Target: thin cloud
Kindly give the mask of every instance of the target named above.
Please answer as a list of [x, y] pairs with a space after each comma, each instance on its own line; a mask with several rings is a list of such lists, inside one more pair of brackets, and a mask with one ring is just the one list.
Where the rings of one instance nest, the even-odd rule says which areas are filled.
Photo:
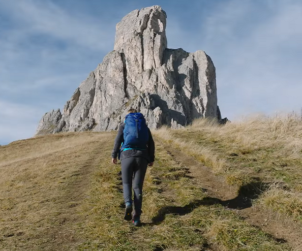
[[[209, 18], [203, 27], [207, 27], [204, 45], [214, 56], [214, 62], [217, 66], [218, 94], [220, 105], [226, 116], [233, 117], [253, 112], [259, 112], [272, 113], [281, 110], [298, 110], [301, 105], [300, 100], [295, 93], [302, 93], [302, 86], [296, 82], [302, 78], [300, 67], [302, 33], [298, 24], [302, 23], [302, 4], [294, 1], [275, 1], [276, 5], [266, 4], [263, 11], [257, 11], [257, 3], [250, 1], [237, 1], [225, 5], [213, 16]], [[246, 27], [250, 28], [241, 32]], [[248, 19], [252, 23], [246, 23]], [[233, 10], [236, 5], [236, 11]]]
[[24, 120], [22, 119], [30, 118], [34, 117], [37, 113], [37, 112], [41, 112], [41, 109], [40, 109], [35, 106], [30, 106], [25, 104], [19, 103], [13, 103], [4, 101], [0, 101], [0, 107], [3, 109], [0, 109], [0, 116], [1, 118], [10, 119], [18, 118]]
[[39, 115], [42, 113], [42, 109], [35, 106], [30, 106], [25, 104], [0, 101], [0, 115], [1, 119], [0, 130], [0, 144], [6, 144], [14, 140], [28, 138], [33, 136], [37, 127], [38, 119]]
[[33, 82], [29, 83], [26, 85], [22, 85], [17, 89], [7, 85], [2, 85], [0, 86], [0, 90], [1, 92], [10, 93], [14, 93], [16, 94], [21, 92], [22, 91], [44, 91], [47, 89], [56, 89], [61, 90], [63, 86], [66, 87], [66, 83], [72, 83], [72, 86], [76, 85], [76, 81], [82, 77], [82, 74], [64, 74], [66, 75], [58, 76], [52, 76], [44, 78], [35, 79]]
[[2, 1], [2, 11], [9, 12], [11, 17], [18, 23], [18, 31], [14, 30], [12, 38], [14, 40], [19, 41], [20, 37], [29, 36], [36, 34], [42, 34], [69, 42], [73, 44], [77, 44], [93, 50], [106, 50], [111, 47], [113, 49], [113, 36], [114, 32], [107, 28], [111, 25], [107, 20], [103, 22], [99, 18], [95, 18], [90, 16], [77, 13], [70, 14], [56, 5], [48, 1], [40, 1], [29, 0], [25, 1]]

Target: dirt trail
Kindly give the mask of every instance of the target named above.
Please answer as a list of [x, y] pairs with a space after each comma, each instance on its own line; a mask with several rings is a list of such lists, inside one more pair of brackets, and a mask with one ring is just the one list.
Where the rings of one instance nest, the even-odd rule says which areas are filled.
[[237, 187], [233, 187], [227, 184], [223, 178], [218, 176], [214, 174], [206, 167], [202, 165], [196, 161], [191, 157], [184, 154], [181, 151], [174, 148], [173, 149], [169, 148], [167, 151], [173, 158], [177, 163], [189, 169], [190, 175], [191, 177], [195, 178], [195, 182], [202, 182], [204, 190], [209, 196], [214, 196], [218, 199], [223, 200], [227, 200], [233, 198], [236, 193], [237, 195]]
[[61, 213], [57, 217], [59, 224], [56, 228], [50, 229], [48, 235], [50, 235], [52, 240], [50, 245], [45, 246], [45, 250], [70, 250], [70, 248], [77, 246], [77, 242], [81, 242], [80, 237], [72, 230], [74, 225], [85, 220], [80, 218], [80, 216], [77, 212], [79, 206], [85, 198], [88, 188], [90, 181], [89, 177], [102, 160], [102, 155], [100, 154], [101, 148], [104, 144], [104, 141], [101, 139], [97, 141], [88, 142], [87, 146], [86, 151], [81, 154], [86, 155], [81, 162], [75, 163], [78, 167], [76, 171], [72, 173], [70, 177], [72, 180], [67, 186], [62, 197], [62, 202], [59, 210]]
[[261, 208], [253, 205], [253, 199], [258, 198], [261, 187], [261, 182], [257, 183], [249, 184], [246, 186], [241, 188], [228, 185], [223, 177], [215, 175], [211, 170], [211, 169], [201, 164], [192, 157], [187, 155], [178, 149], [168, 146], [163, 142], [157, 138], [157, 140], [160, 144], [165, 145], [168, 153], [173, 157], [174, 161], [188, 169], [192, 178], [194, 178], [194, 182], [202, 183], [206, 194], [213, 200], [229, 209], [234, 210], [250, 224], [259, 228], [263, 231], [271, 235], [278, 242], [287, 242], [292, 247], [294, 251], [302, 251], [302, 226], [291, 220], [285, 220], [281, 221], [279, 216], [272, 212], [268, 212]]

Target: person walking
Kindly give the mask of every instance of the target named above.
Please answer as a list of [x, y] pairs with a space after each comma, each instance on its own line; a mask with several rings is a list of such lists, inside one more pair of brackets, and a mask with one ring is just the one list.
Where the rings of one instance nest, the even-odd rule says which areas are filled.
[[[155, 147], [151, 132], [150, 131], [146, 124], [144, 116], [135, 109], [130, 109], [123, 123], [120, 124], [117, 135], [115, 139], [114, 147], [112, 153], [112, 163], [117, 164], [118, 155], [121, 161], [123, 193], [125, 204], [125, 214], [124, 219], [130, 221], [132, 218], [134, 226], [140, 226], [141, 224], [140, 218], [142, 211], [142, 207], [143, 191], [142, 193], [143, 184], [147, 168], [147, 166], [153, 166], [155, 151]], [[134, 199], [132, 204], [132, 188], [134, 193]]]

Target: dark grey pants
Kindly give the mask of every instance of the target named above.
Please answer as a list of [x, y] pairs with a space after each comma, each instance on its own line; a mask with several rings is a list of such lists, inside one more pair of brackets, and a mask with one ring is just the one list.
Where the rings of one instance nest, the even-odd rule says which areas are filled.
[[123, 192], [125, 203], [129, 202], [132, 203], [132, 188], [134, 192], [134, 216], [140, 216], [141, 212], [143, 195], [142, 192], [143, 184], [145, 176], [148, 163], [146, 159], [141, 157], [130, 157], [121, 160], [122, 170]]

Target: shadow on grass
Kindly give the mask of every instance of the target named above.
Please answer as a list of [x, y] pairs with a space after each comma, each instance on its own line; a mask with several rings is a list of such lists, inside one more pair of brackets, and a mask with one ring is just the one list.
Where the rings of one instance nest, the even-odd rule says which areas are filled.
[[161, 208], [156, 216], [152, 218], [152, 223], [155, 225], [159, 224], [164, 220], [166, 215], [168, 214], [181, 215], [185, 215], [190, 213], [196, 208], [200, 206], [215, 205], [219, 204], [229, 209], [235, 209], [240, 210], [248, 208], [252, 206], [252, 200], [256, 199], [268, 188], [268, 184], [263, 183], [259, 181], [254, 181], [241, 187], [238, 192], [238, 196], [233, 199], [224, 201], [216, 198], [210, 197], [206, 197], [200, 200], [195, 200], [187, 205], [182, 207], [178, 206], [168, 206]]

